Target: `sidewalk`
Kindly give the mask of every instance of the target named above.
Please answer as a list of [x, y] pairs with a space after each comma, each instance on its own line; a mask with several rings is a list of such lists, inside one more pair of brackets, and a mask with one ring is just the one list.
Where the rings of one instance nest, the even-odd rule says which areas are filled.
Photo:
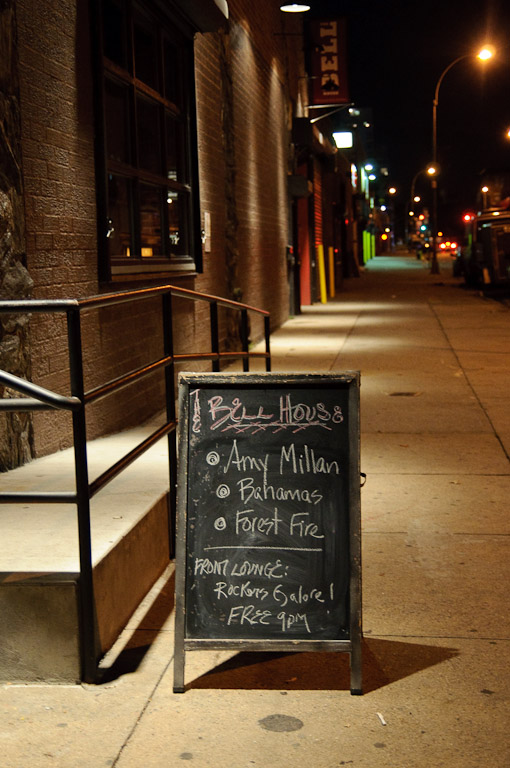
[[448, 262], [441, 262], [441, 275], [431, 275], [426, 264], [406, 256], [374, 258], [360, 278], [346, 281], [337, 301], [308, 308], [272, 336], [273, 371], [361, 371], [362, 470], [368, 477], [362, 492], [363, 554], [364, 696], [350, 696], [347, 654], [247, 654], [196, 652], [186, 654], [187, 693], [172, 694], [173, 584], [171, 568], [137, 612], [123, 636], [105, 661], [106, 679], [102, 686], [0, 686], [0, 768], [171, 768], [186, 760], [196, 768], [335, 768], [346, 765], [367, 768], [502, 768], [510, 767], [510, 611], [508, 591], [510, 572], [510, 521], [507, 501], [510, 495], [510, 308], [461, 287]]

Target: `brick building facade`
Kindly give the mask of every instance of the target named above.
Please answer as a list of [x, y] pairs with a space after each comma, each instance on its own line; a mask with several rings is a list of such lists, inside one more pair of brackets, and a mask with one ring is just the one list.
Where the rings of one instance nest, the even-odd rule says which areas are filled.
[[[133, 3], [129, 0], [49, 0], [42, 5], [34, 0], [5, 0], [1, 18], [2, 37], [8, 40], [9, 88], [17, 122], [12, 148], [18, 159], [19, 178], [2, 173], [2, 190], [16, 207], [15, 225], [3, 214], [3, 228], [17, 229], [16, 260], [25, 278], [15, 291], [6, 276], [4, 247], [0, 298], [76, 298], [135, 287], [169, 283], [242, 301], [271, 311], [273, 329], [285, 320], [289, 311], [287, 247], [290, 240], [287, 177], [292, 168], [291, 139], [292, 115], [302, 102], [302, 50], [295, 36], [283, 34], [294, 22], [283, 19], [277, 2], [232, 0], [227, 4], [213, 0]], [[102, 309], [85, 317], [84, 373], [87, 388], [143, 364], [162, 344], [152, 304], [146, 302], [136, 310]], [[36, 315], [12, 336], [4, 322], [0, 344], [0, 366], [54, 391], [68, 391], [66, 328], [62, 317]], [[190, 217], [189, 253], [182, 257], [182, 231], [173, 234], [161, 259], [154, 258], [150, 237], [173, 223], [171, 206], [156, 208], [154, 202], [161, 190], [161, 169], [149, 169], [153, 142], [139, 138], [144, 128], [153, 136], [154, 122], [143, 118], [157, 112], [181, 131], [189, 130], [187, 149], [190, 164], [181, 179], [178, 157], [168, 174], [168, 203], [177, 202]], [[121, 61], [121, 36], [110, 33], [111, 20], [133, 25], [135, 44], [152, 55], [151, 34], [178, 60], [192, 52], [194, 74], [175, 98], [152, 80], [148, 65], [134, 52], [135, 71]], [[144, 421], [160, 406], [161, 382], [156, 378], [142, 389], [127, 388], [121, 398], [107, 399], [91, 409], [88, 421], [89, 439]], [[5, 469], [27, 458], [59, 450], [71, 443], [70, 420], [66, 414], [33, 414], [33, 424], [23, 426], [23, 449], [2, 442], [2, 465]], [[105, 207], [118, 205], [111, 191], [113, 178], [118, 180], [116, 192], [129, 189], [131, 215], [137, 200], [140, 204], [138, 227], [128, 245], [121, 218], [110, 226], [124, 249], [111, 255], [112, 241], [107, 242]], [[207, 346], [207, 321], [202, 307], [175, 305], [178, 347], [197, 350]], [[118, 110], [135, 108], [135, 121], [125, 144], [134, 155], [121, 168], [121, 150], [115, 158], [111, 146], [121, 145], [127, 123]], [[221, 327], [223, 346], [237, 343], [225, 318]], [[161, 142], [168, 158], [171, 140], [165, 126]], [[251, 327], [251, 339], [260, 338], [263, 327]], [[20, 352], [14, 365], [12, 338]], [[3, 433], [12, 432], [12, 423], [3, 422]], [[210, 229], [203, 244], [199, 230]], [[165, 74], [174, 77], [165, 59]]]

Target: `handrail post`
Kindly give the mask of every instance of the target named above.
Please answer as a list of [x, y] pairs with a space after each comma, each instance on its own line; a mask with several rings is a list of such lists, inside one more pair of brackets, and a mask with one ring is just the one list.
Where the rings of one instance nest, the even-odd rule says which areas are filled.
[[266, 362], [266, 372], [271, 372], [270, 342], [270, 317], [266, 315], [264, 318], [264, 330], [265, 340]]
[[82, 355], [81, 326], [79, 309], [72, 309], [67, 312], [67, 321], [71, 386], [71, 395], [80, 399], [81, 407], [72, 414], [75, 469], [80, 563], [79, 596], [80, 649], [82, 668], [82, 679], [86, 682], [94, 682], [96, 678], [99, 649], [93, 577], [90, 513], [90, 501], [88, 483], [87, 446]]
[[211, 348], [211, 352], [217, 355], [216, 359], [212, 363], [212, 368], [213, 372], [220, 372], [219, 349], [219, 334], [218, 311], [218, 305], [216, 301], [210, 302], [210, 326]]
[[[167, 422], [175, 422], [176, 418], [175, 400], [176, 396], [173, 333], [172, 293], [168, 291], [162, 295], [162, 314], [164, 355], [171, 357], [171, 361], [165, 368], [165, 391], [166, 413]], [[169, 550], [171, 559], [175, 556], [176, 514], [177, 453], [177, 433], [175, 429], [168, 436], [169, 476]]]
[[[241, 326], [240, 331], [242, 347], [242, 351], [245, 353], [249, 353], [249, 334], [248, 313], [246, 309], [241, 309]], [[249, 357], [243, 355], [243, 371], [246, 372], [250, 370], [250, 366]]]

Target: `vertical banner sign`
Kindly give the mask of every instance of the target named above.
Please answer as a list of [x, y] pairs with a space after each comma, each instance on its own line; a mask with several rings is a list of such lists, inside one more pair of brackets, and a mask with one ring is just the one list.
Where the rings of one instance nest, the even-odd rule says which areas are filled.
[[179, 464], [178, 483], [174, 692], [183, 692], [185, 652], [189, 650], [220, 649], [246, 651], [345, 651], [351, 655], [351, 693], [361, 693], [361, 575], [359, 436], [359, 373], [351, 372], [340, 374], [181, 374], [179, 381]]
[[346, 40], [346, 27], [345, 18], [327, 21], [311, 20], [308, 25], [311, 52], [310, 57], [310, 105], [317, 106], [339, 105], [349, 103], [347, 71]]

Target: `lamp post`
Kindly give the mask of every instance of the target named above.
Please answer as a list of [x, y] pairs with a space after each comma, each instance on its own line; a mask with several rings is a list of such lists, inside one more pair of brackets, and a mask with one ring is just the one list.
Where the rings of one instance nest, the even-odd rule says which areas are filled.
[[439, 274], [439, 266], [436, 251], [437, 227], [437, 180], [435, 176], [437, 172], [437, 112], [439, 93], [440, 87], [445, 76], [450, 70], [454, 66], [462, 60], [475, 57], [483, 61], [490, 59], [494, 54], [493, 49], [489, 46], [485, 46], [476, 54], [466, 54], [458, 57], [451, 62], [442, 72], [437, 82], [435, 89], [433, 103], [432, 126], [432, 167], [436, 168], [435, 172], [431, 174], [432, 180], [431, 184], [432, 188], [432, 251], [431, 273], [435, 274]]

